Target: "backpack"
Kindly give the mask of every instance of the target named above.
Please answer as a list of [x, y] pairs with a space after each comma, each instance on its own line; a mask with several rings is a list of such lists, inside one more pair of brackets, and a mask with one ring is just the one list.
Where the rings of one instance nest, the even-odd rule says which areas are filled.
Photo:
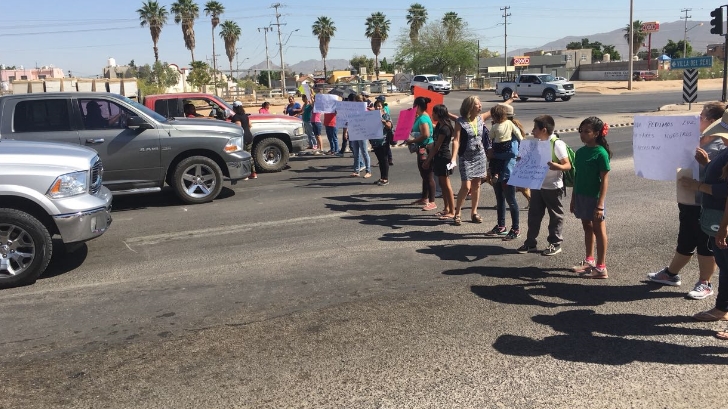
[[[571, 165], [571, 169], [563, 172], [563, 182], [565, 187], [573, 187], [575, 180], [575, 153], [571, 147], [564, 142], [566, 149], [568, 158]], [[552, 162], [559, 162], [558, 158], [555, 156], [554, 147], [556, 139], [551, 139]], [[561, 139], [556, 134], [555, 134], [557, 139]]]

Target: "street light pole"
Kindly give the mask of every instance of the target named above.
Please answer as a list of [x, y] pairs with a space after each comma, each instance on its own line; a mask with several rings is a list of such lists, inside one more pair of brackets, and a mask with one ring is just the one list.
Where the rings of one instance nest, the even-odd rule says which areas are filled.
[[271, 30], [272, 30], [272, 28], [270, 26], [258, 28], [258, 31], [263, 30], [265, 34], [265, 43], [266, 61], [266, 65], [268, 80], [268, 88], [272, 90], [272, 86], [270, 70], [270, 63], [268, 47], [267, 36], [267, 32]]
[[691, 16], [688, 16], [688, 12], [692, 10], [687, 8], [680, 11], [685, 13], [684, 21], [685, 19], [684, 29], [683, 50], [682, 58], [686, 58], [687, 57], [686, 52], [686, 48], [687, 42], [686, 44], [687, 34], [688, 30], [687, 25], [688, 18], [691, 18]]
[[281, 37], [281, 24], [279, 20], [281, 15], [278, 11], [278, 8], [283, 6], [279, 3], [275, 3], [270, 7], [275, 8], [276, 12], [275, 13], [276, 21], [275, 25], [277, 26], [279, 45], [279, 51], [281, 63], [281, 87], [282, 95], [285, 96], [286, 94], [286, 88], [285, 69], [283, 51], [283, 45]]
[[629, 36], [629, 50], [628, 79], [628, 90], [632, 90], [633, 74], [633, 68], [634, 36], [633, 11], [634, 1], [630, 0], [630, 5]]
[[510, 8], [510, 6], [506, 6], [499, 9], [504, 12], [503, 16], [504, 20], [504, 72], [504, 82], [507, 77], [507, 67], [508, 63], [507, 52], [507, 18], [512, 15], [508, 11]]

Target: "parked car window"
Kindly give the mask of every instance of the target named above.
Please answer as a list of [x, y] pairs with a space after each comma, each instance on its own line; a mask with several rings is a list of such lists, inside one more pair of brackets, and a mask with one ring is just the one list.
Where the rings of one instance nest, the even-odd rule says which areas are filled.
[[121, 129], [126, 127], [126, 119], [133, 114], [127, 111], [115, 103], [102, 99], [79, 99], [79, 107], [83, 116], [85, 129]]
[[532, 83], [533, 78], [530, 76], [522, 76], [519, 82], [522, 84]]
[[443, 81], [443, 78], [439, 76], [436, 76], [432, 75], [434, 76], [429, 76], [428, 75], [427, 80], [432, 81]]
[[67, 99], [49, 99], [47, 100], [35, 100], [21, 101], [16, 105], [14, 115], [14, 132], [37, 132], [50, 131], [54, 132], [71, 130], [68, 103]]

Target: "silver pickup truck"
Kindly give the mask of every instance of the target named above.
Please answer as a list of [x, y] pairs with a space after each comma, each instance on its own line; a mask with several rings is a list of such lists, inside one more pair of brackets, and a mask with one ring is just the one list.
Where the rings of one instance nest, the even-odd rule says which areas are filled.
[[512, 95], [517, 94], [522, 101], [526, 101], [530, 98], [543, 98], [548, 102], [552, 102], [559, 98], [565, 101], [569, 101], [575, 94], [574, 84], [568, 81], [558, 80], [553, 76], [549, 74], [522, 74], [514, 81], [496, 82], [496, 94], [502, 96], [504, 101], [511, 99]]
[[167, 119], [133, 100], [119, 95], [107, 93], [68, 93], [10, 94], [0, 97], [0, 139], [8, 139], [66, 143], [90, 147], [98, 152], [106, 171], [104, 183], [115, 195], [160, 191], [165, 184], [169, 185], [183, 202], [193, 204], [211, 201], [220, 193], [224, 180], [237, 181], [250, 175], [252, 158], [243, 148], [243, 128], [221, 121], [205, 121], [190, 119]]
[[63, 144], [11, 141], [0, 140], [0, 288], [4, 288], [33, 283], [46, 268], [54, 251], [52, 237], [57, 234], [68, 247], [101, 236], [112, 222], [110, 213], [112, 196], [109, 190], [102, 185], [103, 166], [96, 152], [91, 149]]

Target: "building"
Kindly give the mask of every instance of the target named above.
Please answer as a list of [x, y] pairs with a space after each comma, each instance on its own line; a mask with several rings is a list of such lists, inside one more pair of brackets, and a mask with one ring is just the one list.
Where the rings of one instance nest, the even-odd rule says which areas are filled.
[[16, 80], [26, 80], [30, 81], [35, 80], [42, 80], [48, 78], [65, 78], [65, 75], [62, 69], [51, 66], [44, 66], [40, 68], [25, 69], [21, 65], [19, 69], [8, 69], [3, 66], [0, 66], [0, 82], [4, 82], [11, 83]]
[[715, 57], [715, 58], [723, 60], [725, 56], [725, 44], [721, 43], [719, 44], [710, 44], [707, 46], [707, 50], [706, 55]]

